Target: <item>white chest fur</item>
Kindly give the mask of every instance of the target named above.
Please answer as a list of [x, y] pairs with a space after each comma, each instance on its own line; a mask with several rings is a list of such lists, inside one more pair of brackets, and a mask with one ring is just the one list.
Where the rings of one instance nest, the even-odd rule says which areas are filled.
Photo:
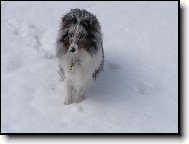
[[102, 51], [100, 51], [95, 55], [91, 56], [89, 53], [84, 50], [80, 50], [79, 53], [75, 54], [74, 55], [69, 53], [64, 56], [61, 60], [61, 62], [60, 62], [64, 70], [65, 75], [65, 79], [66, 81], [71, 83], [75, 88], [84, 87], [92, 80], [92, 75], [95, 71], [100, 66], [102, 58]]

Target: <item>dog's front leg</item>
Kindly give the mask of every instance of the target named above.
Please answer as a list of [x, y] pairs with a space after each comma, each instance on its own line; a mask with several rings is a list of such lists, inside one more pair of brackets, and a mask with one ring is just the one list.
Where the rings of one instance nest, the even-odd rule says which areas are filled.
[[69, 105], [69, 104], [73, 103], [72, 98], [72, 84], [71, 86], [70, 82], [66, 81], [64, 83], [64, 94], [65, 98], [64, 103], [65, 105]]
[[83, 87], [81, 88], [80, 88], [78, 93], [78, 97], [76, 101], [78, 103], [83, 102], [81, 101], [85, 100], [85, 88]]

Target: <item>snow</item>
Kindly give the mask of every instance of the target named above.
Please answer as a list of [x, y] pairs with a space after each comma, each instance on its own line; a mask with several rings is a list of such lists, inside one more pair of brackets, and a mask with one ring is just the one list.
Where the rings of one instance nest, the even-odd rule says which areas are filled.
[[[2, 15], [1, 32], [1, 90], [1, 132], [6, 133], [50, 133], [54, 132], [59, 133], [66, 133], [70, 132], [79, 133], [103, 132], [130, 133], [178, 133], [178, 6], [178, 2], [160, 2], [155, 2], [1, 2]], [[63, 101], [64, 99], [62, 83], [57, 80], [57, 64], [55, 58], [55, 42], [61, 16], [70, 10], [70, 8], [78, 8], [85, 9], [96, 15], [100, 22], [102, 27], [104, 51], [105, 53], [105, 67], [104, 71], [90, 87], [87, 92], [88, 98], [81, 103], [65, 106]]]

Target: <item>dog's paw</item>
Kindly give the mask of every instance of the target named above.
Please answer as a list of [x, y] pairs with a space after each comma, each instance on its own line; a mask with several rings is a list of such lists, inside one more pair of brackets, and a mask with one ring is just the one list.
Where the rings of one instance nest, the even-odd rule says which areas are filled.
[[70, 99], [66, 99], [65, 101], [64, 99], [64, 104], [67, 105], [69, 105], [73, 103], [74, 102]]
[[85, 101], [85, 97], [83, 96], [84, 97], [80, 97], [75, 100], [76, 103], [79, 103], [83, 101], [84, 99]]

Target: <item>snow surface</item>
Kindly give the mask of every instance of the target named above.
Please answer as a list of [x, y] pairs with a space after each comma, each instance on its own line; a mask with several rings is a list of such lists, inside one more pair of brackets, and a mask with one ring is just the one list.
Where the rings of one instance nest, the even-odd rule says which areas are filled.
[[[42, 132], [47, 133], [55, 132], [59, 133], [70, 132], [92, 132], [159, 133], [174, 133], [178, 132], [178, 6], [178, 2], [1, 2], [1, 22], [1, 37], [1, 97], [1, 132], [6, 133]], [[87, 99], [81, 103], [65, 106], [63, 100], [64, 100], [62, 83], [57, 80], [57, 71], [55, 57], [55, 42], [61, 16], [70, 10], [70, 8], [77, 8], [86, 9], [97, 16], [102, 26], [105, 56], [105, 67], [104, 71], [91, 86], [87, 93]]]

